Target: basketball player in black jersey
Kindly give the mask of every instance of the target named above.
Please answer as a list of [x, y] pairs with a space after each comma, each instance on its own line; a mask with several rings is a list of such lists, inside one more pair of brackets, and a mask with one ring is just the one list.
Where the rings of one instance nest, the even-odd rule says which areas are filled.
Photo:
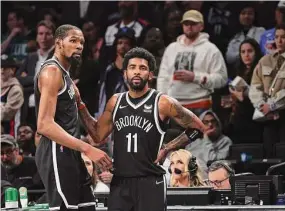
[[[111, 184], [108, 202], [108, 211], [162, 211], [166, 209], [166, 183], [163, 176], [165, 172], [157, 163], [168, 151], [184, 146], [189, 143], [189, 139], [193, 139], [196, 133], [204, 132], [205, 127], [198, 117], [191, 112], [184, 108], [175, 100], [148, 87], [148, 82], [153, 76], [153, 70], [155, 70], [155, 60], [152, 54], [142, 48], [134, 48], [125, 55], [123, 65], [125, 77], [129, 87], [129, 91], [124, 93], [116, 94], [108, 101], [103, 115], [99, 118], [98, 122], [91, 117], [86, 109], [83, 109], [79, 112], [82, 117], [90, 135], [96, 142], [101, 143], [113, 130], [114, 134], [114, 175]], [[159, 153], [161, 148], [164, 134], [165, 122], [170, 118], [175, 120], [182, 126], [186, 128], [186, 132], [178, 138], [166, 145], [163, 150]], [[77, 101], [79, 107], [84, 107], [84, 103], [81, 100], [78, 92]], [[199, 129], [192, 132], [190, 128], [194, 128]]]
[[76, 130], [78, 118], [78, 110], [75, 98], [75, 93], [69, 73], [71, 65], [80, 63], [81, 56], [84, 42], [84, 38], [80, 29], [71, 25], [62, 25], [55, 31], [55, 52], [53, 57], [43, 63], [39, 72], [35, 78], [35, 96], [37, 120], [37, 129], [41, 137], [36, 153], [36, 163], [42, 180], [46, 189], [50, 210], [67, 210], [71, 209], [88, 210], [95, 210], [95, 203], [92, 192], [90, 187], [91, 181], [80, 154], [83, 153], [96, 163], [104, 170], [111, 168], [112, 163], [109, 157], [102, 151], [80, 140]]

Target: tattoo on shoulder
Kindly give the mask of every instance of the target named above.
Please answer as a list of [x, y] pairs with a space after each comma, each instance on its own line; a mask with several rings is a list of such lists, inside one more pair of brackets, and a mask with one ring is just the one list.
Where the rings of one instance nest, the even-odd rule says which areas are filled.
[[176, 116], [174, 116], [181, 124], [181, 126], [187, 127], [193, 122], [193, 118], [190, 111], [189, 113], [185, 108], [184, 109], [182, 105], [177, 102], [173, 101], [170, 108], [170, 112], [173, 112], [173, 110], [176, 114]]

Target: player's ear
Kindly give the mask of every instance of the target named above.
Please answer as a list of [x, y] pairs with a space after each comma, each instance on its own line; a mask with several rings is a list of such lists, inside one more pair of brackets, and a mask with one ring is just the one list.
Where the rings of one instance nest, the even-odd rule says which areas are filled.
[[62, 46], [61, 40], [57, 38], [55, 41], [55, 44], [60, 47], [59, 48], [63, 47]]

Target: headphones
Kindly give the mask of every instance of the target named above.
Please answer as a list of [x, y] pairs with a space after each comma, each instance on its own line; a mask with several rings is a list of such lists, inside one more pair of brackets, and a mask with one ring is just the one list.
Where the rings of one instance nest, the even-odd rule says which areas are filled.
[[211, 166], [219, 166], [225, 168], [229, 174], [230, 177], [235, 175], [235, 171], [234, 170], [228, 162], [224, 160], [218, 160], [220, 161], [216, 161], [211, 164], [209, 168], [211, 169]]
[[[180, 170], [175, 168], [174, 171], [177, 174], [181, 174], [186, 172], [190, 172], [191, 175], [195, 175], [197, 173], [198, 167], [196, 160], [196, 157], [194, 156], [192, 156], [189, 161], [188, 166], [188, 171], [183, 172]], [[168, 170], [171, 175], [172, 173], [171, 166], [169, 166]]]
[[192, 156], [189, 161], [188, 165], [188, 169], [191, 174], [195, 175], [197, 173], [198, 167], [196, 160], [196, 157], [194, 156]]

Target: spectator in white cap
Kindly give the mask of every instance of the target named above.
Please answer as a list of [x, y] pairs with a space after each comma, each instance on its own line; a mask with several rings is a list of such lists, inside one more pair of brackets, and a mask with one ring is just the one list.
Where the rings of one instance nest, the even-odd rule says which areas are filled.
[[[268, 30], [263, 33], [260, 40], [260, 45], [263, 55], [272, 53], [276, 50], [275, 41], [275, 27], [273, 28]], [[276, 25], [280, 25], [283, 21], [284, 23], [285, 5], [285, 1], [280, 1], [277, 6], [276, 10], [275, 11], [275, 17]]]
[[181, 22], [184, 33], [178, 37], [176, 42], [171, 43], [166, 49], [163, 56], [158, 74], [157, 85], [158, 90], [167, 94], [172, 97], [177, 99], [184, 107], [189, 109], [197, 115], [201, 114], [202, 112], [211, 108], [212, 104], [211, 95], [214, 89], [223, 87], [227, 81], [227, 71], [223, 57], [219, 49], [214, 44], [209, 41], [209, 35], [201, 31], [204, 29], [204, 21], [203, 16], [198, 10], [190, 10], [185, 13]]

